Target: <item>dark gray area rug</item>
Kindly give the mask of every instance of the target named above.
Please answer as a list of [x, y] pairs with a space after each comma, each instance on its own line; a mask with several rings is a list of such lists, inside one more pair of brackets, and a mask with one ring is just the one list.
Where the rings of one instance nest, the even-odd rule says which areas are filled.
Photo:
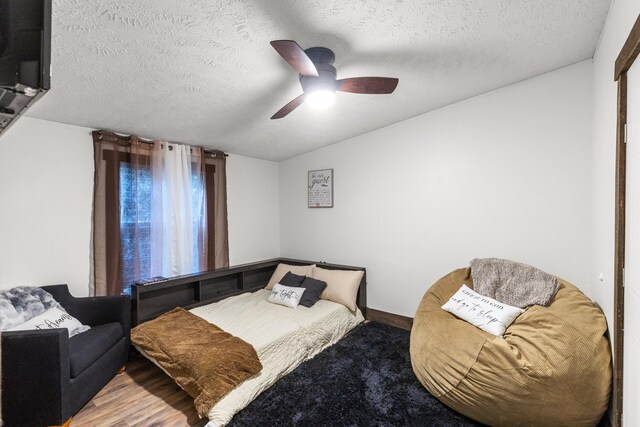
[[411, 366], [409, 350], [409, 332], [388, 325], [372, 322], [358, 327], [342, 340], [303, 364], [272, 386], [233, 418], [229, 426], [453, 426], [478, 426], [481, 425], [448, 408], [427, 392], [415, 377]]

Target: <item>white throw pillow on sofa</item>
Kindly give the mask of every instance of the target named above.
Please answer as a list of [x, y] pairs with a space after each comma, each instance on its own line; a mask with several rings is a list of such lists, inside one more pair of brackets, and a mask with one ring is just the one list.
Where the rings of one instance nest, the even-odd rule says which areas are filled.
[[10, 331], [33, 330], [40, 330], [60, 328], [65, 328], [69, 330], [69, 337], [73, 336], [84, 331], [82, 328], [84, 325], [78, 320], [66, 312], [56, 307], [52, 307], [43, 313], [27, 321], [8, 330]]
[[459, 289], [441, 308], [461, 319], [466, 321], [483, 330], [497, 336], [502, 336], [507, 328], [524, 310], [519, 308], [502, 303], [496, 300], [479, 294], [472, 289], [463, 284]]
[[305, 288], [297, 287], [291, 287], [282, 285], [278, 283], [273, 286], [267, 300], [272, 303], [286, 306], [292, 308], [296, 308], [298, 305], [303, 294], [304, 294]]

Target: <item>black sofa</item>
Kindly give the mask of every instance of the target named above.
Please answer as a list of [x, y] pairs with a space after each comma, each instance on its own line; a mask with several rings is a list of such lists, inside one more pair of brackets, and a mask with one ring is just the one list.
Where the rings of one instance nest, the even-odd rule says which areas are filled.
[[74, 415], [124, 367], [129, 355], [131, 318], [130, 297], [123, 296], [75, 298], [70, 294], [66, 285], [43, 286], [69, 313], [91, 329], [69, 339], [67, 329], [59, 329], [3, 332], [1, 337], [2, 353], [2, 418], [6, 427], [18, 426], [22, 427], [62, 425]]

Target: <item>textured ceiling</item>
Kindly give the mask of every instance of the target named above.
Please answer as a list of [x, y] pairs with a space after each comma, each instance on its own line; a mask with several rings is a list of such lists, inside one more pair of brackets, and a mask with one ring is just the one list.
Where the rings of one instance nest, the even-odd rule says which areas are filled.
[[[348, 1], [342, 0], [283, 1], [263, 0], [143, 0], [53, 0], [52, 90], [29, 111], [28, 115], [49, 120], [223, 149], [231, 153], [272, 160], [286, 159], [548, 71], [592, 57], [611, 1], [607, 0], [413, 0]], [[282, 120], [269, 120], [270, 116], [301, 92], [297, 74], [270, 46], [269, 41], [277, 39], [295, 39], [302, 47], [325, 46], [335, 51], [338, 78], [372, 75], [398, 77], [401, 81], [392, 95], [363, 95], [339, 93], [331, 109], [318, 111], [303, 105]]]

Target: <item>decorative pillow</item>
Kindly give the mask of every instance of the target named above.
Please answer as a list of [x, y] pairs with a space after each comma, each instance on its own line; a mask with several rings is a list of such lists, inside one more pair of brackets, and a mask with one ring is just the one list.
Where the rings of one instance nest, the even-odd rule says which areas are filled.
[[442, 306], [442, 309], [453, 314], [457, 317], [468, 322], [485, 331], [497, 336], [502, 336], [506, 329], [524, 310], [520, 308], [507, 305], [496, 300], [479, 294], [463, 284], [459, 290]]
[[270, 279], [265, 289], [269, 290], [272, 289], [275, 284], [280, 282], [280, 281], [287, 272], [291, 272], [297, 275], [312, 276], [312, 270], [315, 266], [315, 264], [309, 265], [297, 266], [284, 264], [280, 263], [277, 267]]
[[278, 283], [279, 284], [274, 285], [268, 298], [268, 301], [272, 303], [286, 306], [292, 308], [296, 308], [298, 305], [302, 296], [305, 292], [305, 288], [296, 287], [292, 287], [284, 286]]
[[306, 277], [300, 286], [305, 289], [304, 295], [302, 297], [300, 301], [300, 305], [307, 307], [311, 307], [319, 300], [322, 293], [327, 286], [326, 282], [309, 277]]
[[302, 275], [298, 275], [291, 272], [287, 272], [278, 283], [285, 286], [294, 287], [300, 287], [301, 285], [304, 281], [306, 277], [306, 276]]
[[[66, 312], [66, 310], [54, 299], [52, 295], [41, 288], [37, 287], [21, 286], [6, 290], [0, 291], [0, 330], [8, 330], [34, 318], [54, 307]], [[81, 329], [72, 333], [75, 334], [89, 330], [90, 326], [82, 325]]]
[[344, 305], [352, 311], [356, 311], [357, 305], [356, 306], [358, 288], [365, 271], [357, 270], [353, 271], [345, 270], [331, 270], [315, 267], [312, 272], [311, 277], [323, 281], [328, 285], [321, 295], [321, 298], [335, 302]]
[[70, 337], [82, 332], [84, 332], [82, 323], [65, 311], [55, 307], [53, 307], [43, 313], [19, 325], [8, 330], [10, 331], [39, 330], [60, 328], [64, 328], [68, 329]]

